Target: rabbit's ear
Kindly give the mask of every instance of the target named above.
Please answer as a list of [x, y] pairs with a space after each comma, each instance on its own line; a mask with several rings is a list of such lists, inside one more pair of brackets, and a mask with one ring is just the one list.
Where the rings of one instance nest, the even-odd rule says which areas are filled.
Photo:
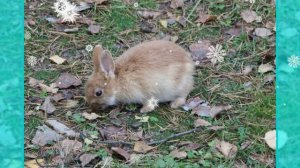
[[109, 51], [105, 50], [100, 54], [99, 61], [100, 59], [100, 71], [102, 71], [104, 73], [105, 77], [114, 78], [115, 76], [115, 66], [112, 56]]
[[100, 56], [103, 50], [101, 45], [96, 45], [94, 48], [93, 53], [93, 57], [94, 71], [96, 72], [100, 72]]

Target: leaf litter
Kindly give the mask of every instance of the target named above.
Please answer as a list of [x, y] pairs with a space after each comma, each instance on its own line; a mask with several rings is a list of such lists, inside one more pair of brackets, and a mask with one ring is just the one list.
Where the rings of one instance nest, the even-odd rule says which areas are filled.
[[73, 75], [68, 73], [62, 73], [58, 79], [57, 79], [55, 83], [56, 83], [57, 87], [61, 89], [65, 89], [70, 87], [73, 86], [80, 86], [82, 83], [80, 79]]
[[64, 134], [69, 137], [78, 137], [79, 135], [79, 133], [76, 133], [76, 132], [65, 125], [61, 123], [54, 119], [49, 119], [45, 122], [50, 126], [56, 131], [59, 133]]

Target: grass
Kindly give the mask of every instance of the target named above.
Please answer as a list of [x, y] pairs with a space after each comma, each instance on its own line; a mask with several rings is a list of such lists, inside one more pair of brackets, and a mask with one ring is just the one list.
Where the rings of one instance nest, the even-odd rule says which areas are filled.
[[[206, 131], [182, 137], [158, 146], [156, 152], [144, 155], [139, 162], [131, 167], [233, 167], [239, 163], [244, 163], [249, 167], [269, 167], [266, 163], [260, 162], [249, 157], [255, 153], [274, 157], [274, 153], [263, 141], [264, 134], [275, 127], [275, 103], [274, 84], [268, 85], [263, 85], [263, 79], [264, 75], [258, 74], [256, 69], [247, 76], [231, 76], [227, 74], [240, 71], [244, 65], [252, 65], [257, 66], [268, 61], [261, 57], [261, 53], [272, 48], [272, 38], [268, 39], [257, 38], [251, 39], [247, 34], [243, 34], [228, 41], [225, 37], [224, 31], [232, 27], [238, 22], [243, 22], [240, 16], [242, 10], [251, 8], [266, 21], [274, 21], [275, 8], [264, 0], [259, 0], [253, 5], [246, 2], [236, 1], [229, 2], [222, 0], [211, 1], [207, 0], [202, 1], [199, 6], [208, 9], [212, 15], [225, 15], [217, 21], [201, 25], [197, 25], [194, 21], [197, 17], [197, 11], [192, 12], [195, 2], [185, 6], [185, 14], [190, 16], [190, 23], [185, 27], [175, 24], [166, 29], [161, 26], [157, 19], [151, 21], [157, 26], [159, 33], [144, 33], [139, 30], [139, 24], [142, 19], [135, 14], [138, 9], [156, 9], [157, 1], [138, 0], [139, 5], [137, 9], [130, 5], [126, 5], [121, 1], [115, 0], [106, 6], [99, 6], [83, 12], [87, 16], [92, 18], [102, 26], [99, 34], [95, 35], [87, 34], [87, 25], [81, 25], [79, 31], [67, 36], [55, 33], [50, 33], [49, 30], [55, 31], [54, 25], [46, 22], [42, 17], [54, 13], [50, 9], [51, 3], [46, 2], [34, 13], [26, 9], [26, 19], [32, 19], [36, 20], [36, 25], [25, 29], [33, 35], [26, 42], [25, 56], [35, 56], [41, 61], [34, 67], [26, 66], [26, 76], [46, 81], [47, 85], [54, 82], [62, 72], [68, 72], [79, 76], [83, 79], [92, 72], [92, 66], [90, 54], [83, 55], [77, 63], [75, 56], [77, 50], [83, 50], [87, 44], [95, 45], [100, 43], [116, 57], [127, 49], [127, 46], [131, 46], [158, 36], [162, 33], [179, 36], [177, 43], [186, 48], [200, 39], [209, 39], [215, 44], [221, 44], [229, 53], [224, 62], [214, 67], [209, 66], [198, 69], [194, 77], [195, 85], [190, 97], [199, 96], [214, 105], [223, 104], [231, 104], [233, 109], [220, 115], [214, 119], [203, 117], [214, 125], [221, 125], [225, 127], [222, 131]], [[150, 121], [142, 125], [145, 133], [151, 135], [153, 139], [160, 139], [172, 134], [192, 129], [194, 120], [198, 118], [187, 112], [169, 109], [169, 105], [163, 104], [153, 112], [149, 114]], [[71, 111], [78, 117], [65, 117], [64, 113], [69, 110], [59, 108], [56, 116], [52, 116], [79, 131], [97, 131], [96, 126], [110, 124], [110, 118], [105, 117], [95, 121], [81, 120], [79, 114], [88, 109], [82, 99], [79, 105], [80, 109]], [[238, 153], [234, 159], [227, 159], [215, 152], [209, 144], [215, 139], [224, 140], [238, 146]], [[176, 160], [168, 155], [174, 145], [181, 141], [191, 141], [202, 145], [198, 150], [189, 151], [186, 159]], [[36, 128], [44, 123], [44, 114], [36, 109], [28, 100], [26, 106], [26, 111], [30, 110], [37, 111], [36, 115], [26, 117], [26, 138], [31, 139], [34, 135]], [[48, 58], [53, 55], [62, 53], [66, 48], [69, 53], [68, 58], [71, 62], [64, 66], [57, 66], [51, 63]], [[26, 98], [33, 96], [44, 98], [47, 94], [26, 85]], [[115, 156], [113, 163], [114, 167], [130, 167]], [[126, 121], [124, 126], [130, 128], [131, 124], [135, 122], [134, 116], [141, 114], [133, 113]], [[240, 150], [242, 144], [247, 141], [253, 142], [249, 148]], [[251, 88], [245, 88], [243, 84], [248, 81], [252, 82]], [[178, 15], [183, 15], [181, 10], [170, 10]], [[262, 23], [252, 23], [253, 27], [262, 27]], [[100, 148], [89, 148], [90, 152], [97, 152]], [[123, 48], [116, 47], [119, 42], [125, 43]], [[82, 93], [83, 87], [79, 87], [78, 92]], [[126, 31], [129, 33], [120, 33]]]

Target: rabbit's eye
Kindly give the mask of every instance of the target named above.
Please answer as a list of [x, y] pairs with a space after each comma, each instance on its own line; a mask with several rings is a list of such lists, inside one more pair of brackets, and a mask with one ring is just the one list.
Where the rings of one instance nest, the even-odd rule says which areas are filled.
[[98, 97], [102, 95], [102, 91], [101, 90], [97, 90], [99, 91], [96, 91], [95, 95]]

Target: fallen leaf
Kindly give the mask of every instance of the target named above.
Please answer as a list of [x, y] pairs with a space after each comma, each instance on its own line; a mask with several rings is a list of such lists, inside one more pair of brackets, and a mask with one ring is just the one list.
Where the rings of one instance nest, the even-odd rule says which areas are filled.
[[246, 141], [241, 144], [240, 150], [243, 150], [249, 147], [250, 147], [251, 144], [253, 144], [253, 142], [249, 140]]
[[65, 99], [64, 95], [61, 93], [59, 93], [54, 95], [50, 98], [56, 102], [60, 102], [58, 101]]
[[57, 93], [58, 92], [58, 88], [56, 88], [56, 84], [54, 83], [50, 84], [50, 86], [48, 86], [42, 83], [39, 83], [39, 87], [44, 91], [50, 93]]
[[274, 71], [274, 66], [268, 63], [266, 64], [261, 64], [258, 69], [259, 74], [260, 73], [264, 73], [272, 71]]
[[156, 26], [146, 21], [141, 21], [140, 24], [140, 30], [146, 33], [152, 33], [157, 32], [157, 28], [155, 27]]
[[253, 66], [251, 65], [247, 65], [247, 67], [246, 65], [242, 71], [242, 74], [245, 75], [246, 75], [250, 74], [253, 69]]
[[[259, 154], [255, 153], [253, 154], [249, 157], [253, 160], [258, 161], [267, 165], [264, 166], [268, 167], [274, 163], [274, 161], [273, 156], [271, 156], [264, 154]], [[271, 167], [273, 167], [272, 165]]]
[[264, 84], [269, 84], [273, 82], [275, 78], [275, 75], [271, 74], [272, 75], [268, 75], [264, 77]]
[[98, 118], [99, 116], [100, 118], [100, 116], [94, 113], [89, 113], [85, 112], [81, 114], [83, 115], [82, 116], [89, 120], [94, 120]]
[[40, 168], [39, 164], [44, 165], [44, 161], [45, 163], [44, 159], [33, 159], [31, 160], [27, 160], [25, 163], [25, 167], [28, 168]]
[[130, 154], [128, 152], [121, 148], [117, 147], [112, 147], [111, 150], [115, 152], [117, 154], [121, 156], [127, 161], [130, 159]]
[[200, 61], [204, 59], [209, 51], [209, 49], [207, 49], [211, 46], [211, 42], [207, 40], [202, 40], [204, 41], [198, 41], [198, 43], [191, 44], [189, 47], [190, 50], [192, 55], [193, 60], [198, 60]]
[[130, 135], [129, 139], [137, 141], [143, 139], [143, 130], [141, 129], [137, 132], [132, 132], [131, 137]]
[[244, 10], [241, 12], [241, 16], [245, 22], [246, 21], [248, 23], [250, 23], [256, 20], [257, 19], [257, 15], [256, 12], [249, 10]]
[[98, 156], [94, 154], [84, 154], [80, 156], [79, 159], [81, 162], [82, 167], [84, 167], [88, 164], [94, 159]]
[[273, 29], [275, 25], [273, 22], [269, 21], [268, 21], [265, 26], [267, 27], [265, 28], [272, 29]]
[[242, 28], [239, 27], [236, 27], [232, 28], [228, 29], [230, 30], [225, 31], [225, 33], [230, 35], [233, 36], [239, 36], [243, 31], [242, 32]]
[[78, 86], [82, 84], [81, 80], [79, 79], [75, 76], [71, 74], [67, 73], [62, 73], [55, 83], [56, 83], [57, 87], [63, 89], [68, 88], [72, 86]]
[[48, 124], [56, 131], [62, 134], [66, 134], [66, 136], [73, 137], [78, 137], [79, 135], [79, 133], [77, 133], [65, 125], [61, 123], [54, 119], [49, 119], [45, 122]]
[[188, 144], [184, 146], [184, 150], [186, 151], [190, 151], [195, 150], [199, 148], [200, 148], [200, 144], [194, 143], [188, 143]]
[[63, 30], [64, 32], [69, 33], [75, 32], [79, 31], [79, 28], [78, 27], [74, 27], [72, 28], [67, 28]]
[[64, 108], [73, 108], [77, 106], [79, 101], [77, 100], [65, 100], [61, 102], [63, 103], [62, 104]]
[[169, 27], [168, 26], [168, 24], [167, 20], [159, 20], [160, 24], [165, 28]]
[[223, 141], [216, 140], [216, 148], [227, 158], [234, 158], [236, 155], [237, 151], [237, 147], [234, 145], [227, 142]]
[[264, 139], [267, 144], [271, 149], [275, 150], [276, 148], [276, 130], [270, 130], [272, 131], [268, 131], [265, 135]]
[[176, 19], [177, 22], [181, 24], [179, 25], [182, 25], [184, 28], [186, 25], [186, 21], [185, 17], [181, 16], [178, 16]]
[[86, 2], [79, 2], [79, 4], [80, 5], [76, 6], [75, 11], [79, 12], [83, 11], [87, 9], [89, 9], [93, 6]]
[[100, 132], [102, 136], [103, 137], [108, 140], [123, 140], [127, 139], [127, 137], [126, 130], [122, 127], [110, 126], [106, 126], [108, 127], [101, 128]]
[[138, 11], [137, 14], [143, 18], [146, 19], [154, 19], [162, 14], [161, 12], [153, 11], [145, 10], [143, 11]]
[[81, 151], [83, 146], [82, 147], [82, 143], [76, 140], [74, 140], [64, 139], [61, 143], [60, 145], [63, 151], [63, 154], [65, 158], [66, 156], [76, 154]]
[[84, 24], [91, 25], [95, 24], [96, 22], [90, 18], [82, 17], [80, 18], [79, 18], [75, 21], [78, 23]]
[[183, 7], [184, 3], [184, 0], [171, 0], [171, 2], [170, 7], [174, 9], [176, 9], [180, 7]]
[[263, 28], [256, 28], [255, 30], [255, 34], [256, 36], [264, 38], [269, 36], [273, 34], [269, 29]]
[[195, 120], [194, 125], [195, 127], [204, 126], [210, 126], [211, 124], [211, 123], [203, 119], [197, 118], [199, 119]]
[[98, 25], [91, 24], [93, 25], [89, 25], [88, 30], [91, 34], [96, 34], [100, 32], [100, 26]]
[[184, 151], [180, 151], [177, 149], [174, 150], [169, 154], [175, 158], [182, 159], [183, 159], [187, 157], [187, 153]]
[[50, 98], [49, 96], [45, 98], [45, 100], [40, 109], [44, 111], [49, 114], [51, 114], [56, 110], [55, 106], [51, 103], [51, 96]]
[[197, 114], [198, 116], [211, 117], [213, 118], [221, 112], [225, 110], [228, 110], [232, 108], [232, 106], [231, 105], [217, 106], [213, 106], [213, 107], [206, 105], [200, 105], [198, 106], [192, 110], [192, 114]]
[[202, 11], [200, 11], [198, 15], [198, 20], [197, 18], [196, 22], [205, 23], [210, 22], [208, 21], [213, 21], [217, 19], [217, 16], [213, 15], [211, 15], [207, 14]]
[[200, 104], [204, 103], [206, 101], [202, 99], [201, 99], [198, 97], [193, 97], [195, 98], [191, 98], [187, 100], [185, 105], [182, 106], [182, 107], [185, 111], [189, 111], [189, 110], [193, 109]]
[[176, 23], [177, 19], [176, 21], [176, 18], [169, 18], [168, 20], [167, 18], [167, 23], [168, 25], [172, 25], [172, 24]]
[[151, 150], [155, 148], [153, 147], [148, 145], [143, 141], [139, 141], [135, 143], [134, 148], [133, 150], [138, 153], [146, 153]]
[[67, 59], [62, 58], [57, 55], [53, 55], [55, 56], [51, 56], [50, 59], [52, 61], [57, 64], [59, 64], [59, 65], [64, 63], [66, 60]]
[[36, 145], [43, 146], [44, 146], [48, 143], [50, 143], [54, 141], [58, 141], [62, 139], [63, 137], [51, 129], [47, 126], [45, 125], [41, 125], [43, 126], [38, 126], [37, 129], [36, 133], [33, 139], [32, 138], [32, 143]]
[[34, 78], [30, 77], [29, 76], [29, 80], [28, 84], [32, 87], [34, 88], [39, 87], [39, 84], [43, 84], [44, 82], [44, 80], [38, 80]]

